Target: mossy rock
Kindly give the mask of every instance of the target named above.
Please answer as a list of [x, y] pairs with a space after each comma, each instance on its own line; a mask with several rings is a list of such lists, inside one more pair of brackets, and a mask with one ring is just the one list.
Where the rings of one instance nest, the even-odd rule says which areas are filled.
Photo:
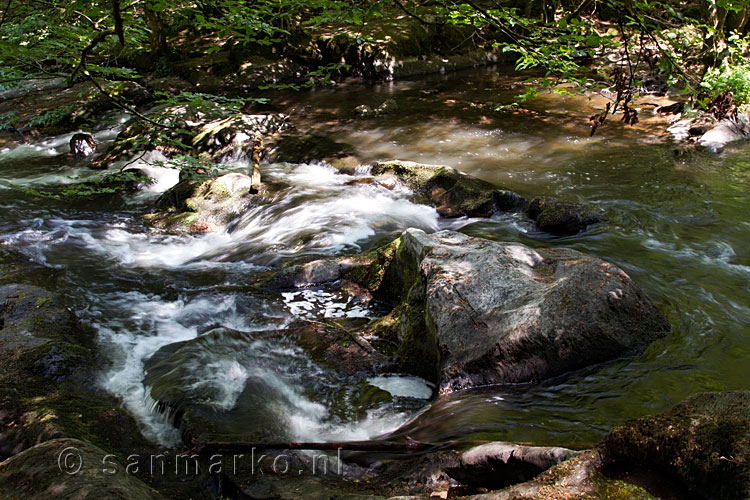
[[467, 175], [450, 167], [438, 165], [431, 165], [396, 160], [385, 162], [377, 162], [372, 165], [372, 173], [376, 176], [395, 176], [416, 193], [418, 202], [434, 206], [442, 217], [488, 217], [497, 211], [514, 211], [525, 207], [526, 203], [523, 197], [513, 192], [501, 189], [490, 183]]
[[36, 286], [47, 289], [54, 289], [60, 286], [63, 282], [65, 278], [65, 271], [61, 269], [48, 267], [34, 262], [19, 252], [11, 248], [0, 249], [0, 285], [18, 283], [22, 283]]
[[91, 385], [97, 360], [93, 331], [80, 326], [74, 313], [63, 304], [59, 296], [39, 287], [15, 284], [0, 286], [0, 457], [9, 457], [40, 442], [59, 437], [71, 437], [83, 439], [122, 453], [149, 446], [142, 437], [135, 422], [115, 398]]
[[603, 441], [602, 448], [606, 462], [624, 467], [633, 466], [648, 467], [677, 479], [696, 492], [709, 498], [720, 500], [743, 500], [750, 497], [750, 391], [706, 393], [695, 395], [664, 414], [632, 420], [612, 430]]
[[0, 497], [7, 499], [45, 498], [49, 499], [92, 500], [96, 499], [137, 500], [162, 499], [163, 497], [135, 476], [125, 470], [127, 464], [98, 447], [76, 439], [54, 439], [34, 446], [16, 455], [0, 464]]
[[194, 179], [185, 179], [166, 191], [156, 202], [157, 212], [145, 215], [145, 221], [155, 227], [180, 232], [201, 233], [219, 231], [249, 208], [258, 204], [264, 199], [267, 186], [262, 186], [259, 193], [251, 193], [253, 185], [251, 177], [240, 173], [229, 173], [216, 178], [201, 181]]
[[86, 350], [93, 345], [93, 333], [80, 327], [74, 313], [62, 304], [56, 295], [42, 288], [26, 285], [12, 284], [0, 286], [0, 369], [5, 373], [21, 370], [35, 376], [40, 376], [59, 381], [69, 376], [78, 365], [85, 365]]

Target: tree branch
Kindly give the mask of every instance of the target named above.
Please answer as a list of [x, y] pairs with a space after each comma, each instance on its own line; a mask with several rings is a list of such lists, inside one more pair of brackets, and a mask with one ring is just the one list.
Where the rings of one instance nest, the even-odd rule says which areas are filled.
[[[528, 39], [528, 38], [520, 34], [514, 32], [498, 19], [472, 1], [473, 0], [466, 0], [466, 3], [482, 15], [487, 20], [492, 24], [493, 24], [516, 43], [521, 43], [520, 39]], [[536, 50], [532, 48], [533, 52], [537, 52]]]
[[1, 29], [6, 20], [12, 1], [13, 0], [8, 0], [8, 1], [4, 10], [3, 13], [2, 19], [0, 19], [0, 27]]
[[410, 12], [403, 4], [400, 0], [393, 0], [396, 5], [405, 13], [409, 16], [415, 19], [424, 25], [430, 25], [415, 13]]
[[176, 127], [160, 123], [146, 116], [139, 112], [133, 107], [127, 104], [119, 98], [107, 92], [96, 80], [90, 73], [87, 68], [87, 58], [90, 52], [100, 43], [109, 36], [116, 33], [113, 31], [101, 31], [82, 52], [79, 64], [71, 74], [69, 80], [69, 84], [72, 84], [74, 77], [81, 70], [88, 80], [94, 85], [97, 90], [109, 100], [122, 109], [131, 113], [141, 120], [145, 121], [160, 128], [169, 129], [175, 129]]
[[72, 85], [75, 77], [79, 71], [85, 68], [87, 61], [88, 54], [94, 50], [98, 44], [105, 40], [109, 36], [116, 33], [113, 31], [100, 31], [94, 39], [82, 50], [79, 64], [74, 69], [71, 73], [69, 79], [69, 85]]
[[208, 455], [220, 450], [227, 451], [277, 450], [292, 450], [353, 451], [386, 452], [404, 453], [432, 451], [445, 446], [431, 443], [426, 443], [414, 440], [407, 436], [404, 443], [366, 441], [362, 442], [288, 442], [284, 443], [220, 442], [202, 442], [197, 440], [193, 440], [193, 448], [185, 455]]

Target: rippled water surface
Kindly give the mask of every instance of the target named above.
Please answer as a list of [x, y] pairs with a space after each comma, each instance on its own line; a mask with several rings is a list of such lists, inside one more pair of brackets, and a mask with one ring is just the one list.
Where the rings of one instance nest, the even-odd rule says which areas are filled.
[[[648, 106], [642, 110], [644, 127], [633, 131], [613, 122], [589, 139], [587, 118], [603, 101], [546, 95], [523, 112], [497, 112], [482, 103], [510, 103], [520, 90], [519, 81], [490, 69], [421, 80], [366, 86], [350, 84], [287, 97], [278, 104], [304, 127], [317, 129], [351, 145], [363, 161], [394, 158], [449, 165], [530, 197], [544, 193], [594, 205], [606, 213], [607, 221], [575, 237], [551, 239], [535, 231], [522, 217], [504, 216], [486, 220], [441, 220], [434, 209], [409, 202], [408, 193], [355, 183], [322, 164], [277, 164], [264, 167], [266, 178], [288, 185], [272, 201], [249, 211], [226, 232], [199, 236], [174, 236], [147, 229], [139, 218], [156, 196], [177, 178], [173, 170], [154, 171], [162, 182], [148, 192], [109, 202], [76, 203], [36, 197], [19, 190], [72, 182], [69, 176], [88, 175], [88, 169], [61, 154], [70, 135], [0, 151], [0, 195], [2, 243], [47, 266], [65, 268], [67, 277], [60, 286], [85, 320], [95, 326], [111, 361], [99, 382], [123, 399], [154, 439], [173, 444], [177, 436], [162, 416], [155, 412], [142, 381], [145, 360], [164, 345], [193, 338], [217, 325], [248, 333], [283, 329], [295, 316], [312, 320], [368, 316], [366, 310], [324, 290], [280, 296], [259, 295], [249, 286], [257, 273], [301, 256], [355, 253], [385, 243], [409, 226], [431, 231], [450, 228], [493, 239], [519, 241], [532, 246], [568, 246], [611, 261], [624, 268], [668, 314], [674, 330], [639, 357], [615, 361], [537, 385], [494, 388], [455, 394], [420, 410], [377, 410], [360, 419], [335, 417], [326, 400], [314, 401], [294, 383], [294, 366], [302, 373], [319, 369], [305, 362], [289, 362], [300, 354], [293, 346], [258, 347], [265, 368], [279, 362], [278, 383], [271, 390], [287, 403], [287, 436], [296, 439], [369, 439], [394, 431], [429, 441], [498, 439], [576, 446], [594, 443], [612, 426], [625, 419], [664, 410], [696, 391], [749, 388], [750, 322], [750, 145], [740, 143], [717, 154], [705, 152], [674, 153], [675, 146], [649, 135]], [[214, 387], [217, 406], [233, 407], [252, 376], [253, 356], [234, 358], [220, 353], [215, 356], [216, 369], [201, 371], [199, 383]], [[368, 119], [353, 119], [352, 108], [363, 103], [376, 106], [387, 98], [396, 98], [400, 109], [393, 115]], [[380, 388], [422, 394], [425, 389], [417, 379], [377, 379]], [[97, 133], [101, 140], [110, 140], [117, 131], [115, 126]]]

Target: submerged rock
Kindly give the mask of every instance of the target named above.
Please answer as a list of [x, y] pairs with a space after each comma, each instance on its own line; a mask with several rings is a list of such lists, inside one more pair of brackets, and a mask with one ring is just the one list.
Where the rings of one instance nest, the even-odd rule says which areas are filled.
[[388, 114], [398, 111], [398, 103], [393, 99], [386, 99], [385, 101], [375, 108], [363, 104], [356, 107], [354, 110], [355, 115], [363, 118]]
[[409, 229], [389, 247], [380, 251], [378, 259], [367, 269], [359, 269], [346, 277], [369, 288], [376, 299], [396, 301], [397, 306], [386, 320], [398, 341], [402, 370], [438, 384], [442, 393], [484, 385], [537, 381], [642, 350], [650, 342], [664, 335], [669, 329], [669, 322], [620, 267], [570, 249], [532, 249], [521, 244], [496, 242], [449, 231], [429, 235], [418, 229]]
[[157, 201], [156, 205], [158, 212], [144, 215], [146, 222], [158, 228], [195, 233], [215, 232], [223, 228], [250, 207], [256, 205], [263, 197], [263, 193], [251, 194], [252, 180], [248, 175], [237, 173], [229, 173], [216, 178], [203, 181], [188, 178], [166, 191]]
[[587, 207], [578, 204], [566, 202], [546, 197], [537, 197], [532, 200], [527, 211], [529, 217], [535, 220], [538, 228], [543, 231], [558, 235], [573, 235], [585, 230], [588, 226], [601, 221], [601, 214]]
[[366, 417], [367, 411], [381, 409], [387, 405], [395, 410], [416, 409], [426, 404], [426, 399], [402, 398], [396, 401], [389, 393], [368, 382], [368, 376], [375, 374], [384, 358], [362, 347], [350, 336], [328, 331], [320, 325], [286, 330], [279, 332], [242, 332], [220, 327], [191, 340], [170, 344], [160, 349], [145, 362], [146, 375], [143, 382], [163, 412], [170, 414], [187, 444], [193, 439], [208, 441], [248, 441], [305, 439], [304, 432], [320, 433], [329, 428], [339, 428]]
[[720, 500], [742, 500], [750, 497], [750, 391], [745, 391], [704, 393], [693, 396], [666, 413], [629, 421], [611, 431], [606, 437], [602, 446], [605, 462], [626, 468], [647, 468], [677, 479], [694, 491], [708, 498]]
[[102, 449], [85, 442], [74, 439], [55, 439], [34, 446], [0, 464], [0, 497], [8, 499], [15, 498], [32, 498], [94, 500], [102, 499], [133, 500], [161, 499], [163, 497], [131, 473], [126, 472], [126, 465], [121, 460]]

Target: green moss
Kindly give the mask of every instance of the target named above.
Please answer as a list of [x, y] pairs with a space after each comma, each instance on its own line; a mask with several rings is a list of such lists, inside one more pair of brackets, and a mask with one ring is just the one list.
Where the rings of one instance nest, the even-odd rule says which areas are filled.
[[348, 278], [369, 289], [375, 297], [384, 302], [396, 305], [389, 315], [369, 323], [368, 328], [378, 336], [399, 342], [397, 353], [401, 361], [400, 368], [402, 372], [421, 377], [436, 384], [439, 378], [440, 358], [436, 332], [430, 323], [425, 304], [425, 285], [419, 272], [418, 264], [408, 252], [402, 238], [398, 238], [391, 243], [377, 250], [375, 258], [370, 265], [349, 273]]
[[597, 472], [591, 475], [592, 480], [596, 486], [597, 492], [603, 500], [660, 500], [652, 495], [642, 487], [619, 480], [615, 480], [607, 478], [601, 472]]
[[731, 392], [698, 394], [677, 406], [670, 412], [629, 421], [609, 432], [603, 443], [603, 452], [608, 463], [627, 467], [632, 464], [653, 469], [679, 480], [691, 488], [707, 496], [719, 499], [745, 498], [750, 492], [750, 439], [748, 411], [750, 407], [750, 391], [735, 391]]
[[399, 327], [399, 335], [401, 342], [397, 352], [401, 362], [400, 371], [420, 377], [435, 384], [439, 384], [440, 366], [440, 351], [436, 331], [430, 320], [425, 304], [425, 288], [421, 280], [414, 282], [410, 290], [406, 301], [401, 308], [401, 319]]
[[365, 255], [362, 261], [370, 263], [363, 266], [356, 266], [345, 274], [345, 278], [358, 284], [366, 288], [374, 294], [379, 294], [383, 291], [381, 288], [386, 273], [390, 268], [398, 249], [402, 246], [402, 241], [400, 237], [393, 241], [393, 242]]
[[46, 305], [51, 303], [51, 299], [48, 297], [38, 297], [36, 301], [36, 306], [39, 307], [43, 307]]

